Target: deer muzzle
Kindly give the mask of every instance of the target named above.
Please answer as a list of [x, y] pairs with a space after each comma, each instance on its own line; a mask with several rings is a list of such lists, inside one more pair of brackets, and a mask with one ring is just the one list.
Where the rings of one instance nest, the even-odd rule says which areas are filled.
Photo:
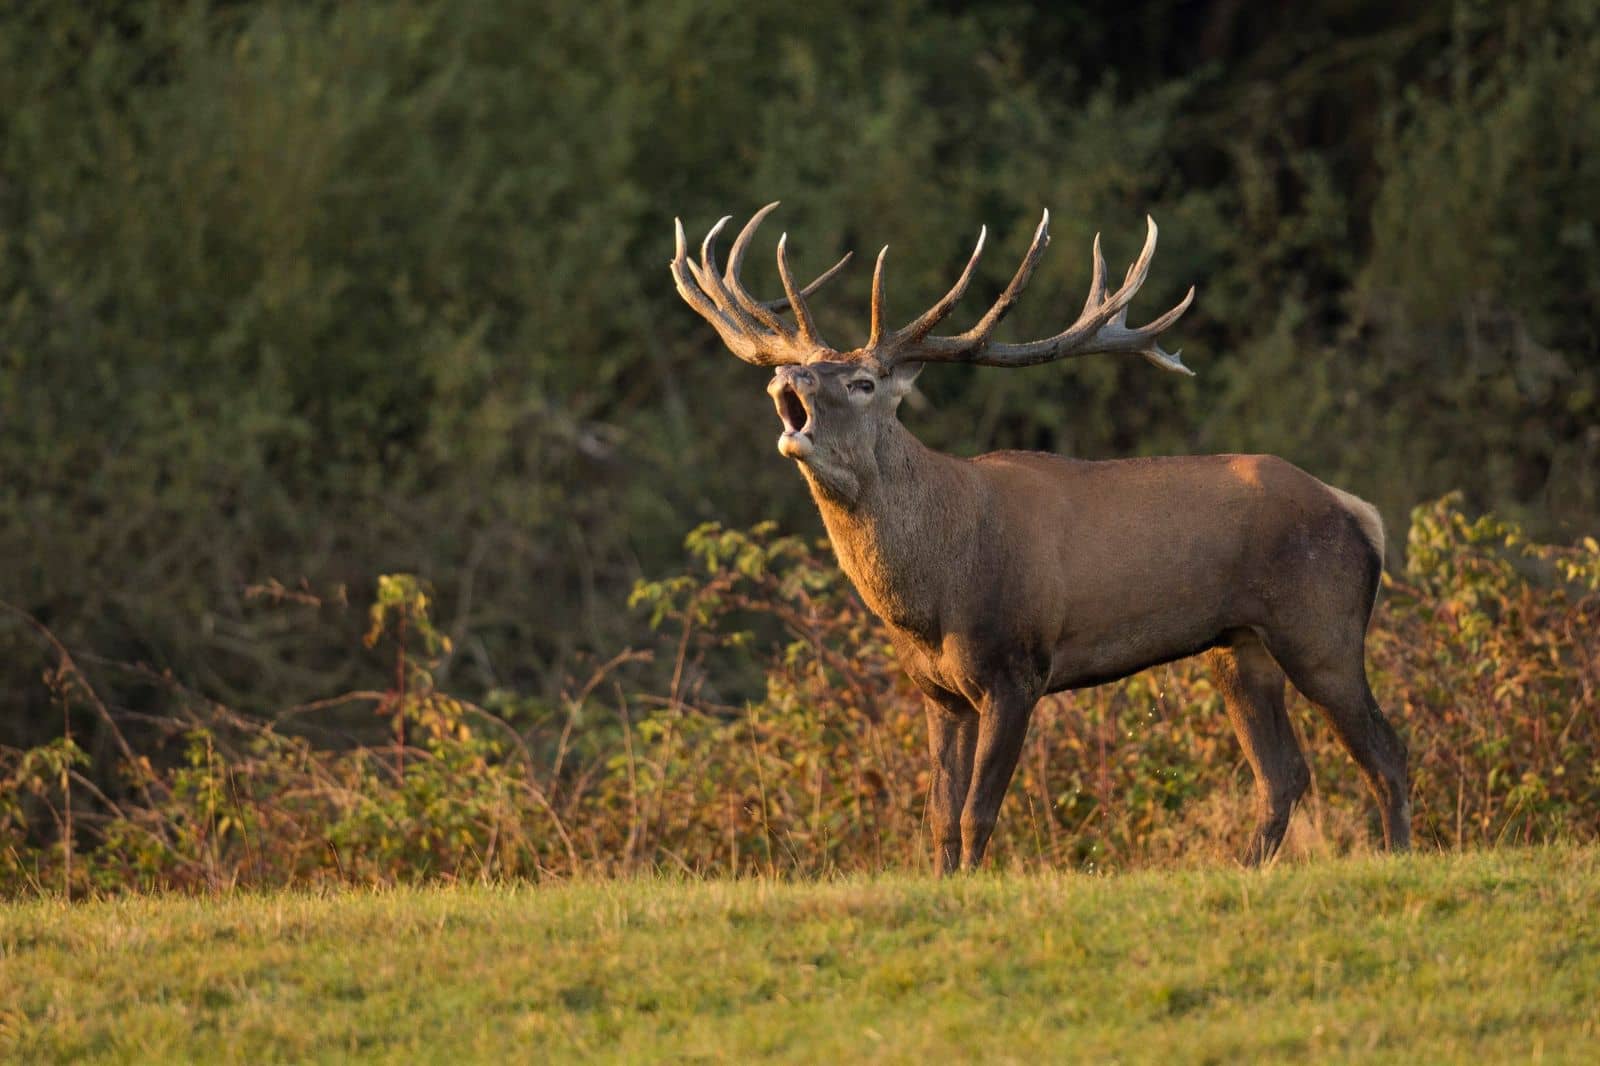
[[814, 451], [813, 424], [813, 402], [818, 383], [814, 373], [806, 369], [788, 366], [779, 368], [768, 388], [784, 428], [778, 440], [778, 450], [783, 456], [800, 461], [807, 459]]

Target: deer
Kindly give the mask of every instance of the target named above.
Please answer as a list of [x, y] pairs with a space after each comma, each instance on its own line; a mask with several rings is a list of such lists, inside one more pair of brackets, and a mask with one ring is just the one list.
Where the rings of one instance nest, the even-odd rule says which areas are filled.
[[1313, 705], [1354, 760], [1377, 806], [1385, 849], [1410, 848], [1407, 749], [1372, 695], [1365, 667], [1365, 639], [1382, 574], [1385, 532], [1377, 508], [1275, 456], [1231, 454], [1084, 460], [1042, 452], [1002, 451], [965, 459], [927, 448], [899, 421], [898, 407], [928, 363], [1020, 368], [1095, 354], [1136, 354], [1170, 373], [1193, 373], [1157, 340], [1194, 302], [1194, 287], [1176, 306], [1138, 329], [1127, 326], [1128, 305], [1147, 278], [1159, 231], [1148, 215], [1145, 245], [1119, 288], [1108, 292], [1099, 236], [1095, 236], [1089, 293], [1077, 320], [1053, 337], [1027, 342], [996, 342], [993, 332], [1021, 295], [1050, 239], [1047, 209], [1012, 280], [972, 328], [955, 335], [934, 334], [969, 287], [983, 251], [986, 227], [954, 286], [902, 329], [885, 329], [884, 247], [873, 270], [867, 343], [851, 350], [828, 345], [806, 299], [843, 269], [849, 253], [804, 288], [797, 288], [787, 259], [787, 232], [777, 242], [776, 262], [784, 297], [758, 301], [739, 279], [744, 256], [773, 202], [754, 214], [736, 237], [720, 270], [715, 242], [731, 215], [713, 225], [693, 260], [679, 219], [671, 275], [681, 298], [712, 326], [734, 357], [774, 371], [767, 388], [782, 426], [777, 448], [806, 479], [841, 568], [868, 607], [883, 621], [903, 670], [924, 698], [932, 772], [927, 808], [935, 867], [941, 875], [980, 867], [1018, 761], [1035, 706], [1045, 695], [1093, 687], [1190, 656], [1204, 655], [1254, 779], [1254, 825], [1240, 862], [1255, 867], [1275, 856], [1311, 776], [1284, 700], [1288, 681]]

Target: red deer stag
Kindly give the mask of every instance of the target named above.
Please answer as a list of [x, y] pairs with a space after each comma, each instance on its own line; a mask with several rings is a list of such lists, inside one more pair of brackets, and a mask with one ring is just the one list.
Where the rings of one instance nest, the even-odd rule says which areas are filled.
[[714, 327], [733, 354], [751, 364], [776, 368], [768, 389], [783, 425], [777, 449], [798, 464], [813, 493], [840, 564], [868, 605], [886, 622], [905, 671], [925, 695], [932, 767], [930, 818], [941, 873], [980, 864], [1019, 756], [1034, 705], [1046, 693], [1099, 685], [1166, 662], [1205, 652], [1256, 782], [1257, 823], [1244, 860], [1256, 864], [1275, 854], [1310, 775], [1284, 707], [1285, 677], [1321, 710], [1359, 766], [1378, 804], [1386, 846], [1406, 849], [1410, 835], [1406, 752], [1371, 693], [1364, 667], [1364, 639], [1381, 572], [1384, 534], [1375, 508], [1273, 456], [1222, 455], [1087, 462], [1044, 453], [1000, 452], [966, 460], [929, 450], [898, 422], [897, 407], [924, 363], [967, 363], [1011, 369], [1096, 353], [1138, 353], [1165, 370], [1191, 372], [1156, 339], [1185, 312], [1195, 293], [1141, 329], [1126, 326], [1127, 306], [1146, 278], [1158, 236], [1154, 222], [1121, 287], [1109, 293], [1097, 236], [1088, 298], [1076, 322], [1053, 337], [1026, 343], [996, 343], [991, 334], [1022, 292], [1048, 241], [1048, 211], [1011, 282], [973, 328], [951, 337], [932, 333], [967, 289], [982, 252], [984, 234], [952, 289], [902, 330], [884, 328], [884, 248], [873, 275], [869, 335], [865, 346], [843, 352], [824, 341], [804, 299], [841, 269], [844, 259], [802, 291], [794, 283], [780, 236], [776, 262], [786, 297], [758, 302], [739, 280], [751, 236], [776, 203], [750, 218], [719, 271], [714, 243], [728, 217], [711, 228], [696, 263], [687, 253], [681, 221], [671, 271], [681, 297]]

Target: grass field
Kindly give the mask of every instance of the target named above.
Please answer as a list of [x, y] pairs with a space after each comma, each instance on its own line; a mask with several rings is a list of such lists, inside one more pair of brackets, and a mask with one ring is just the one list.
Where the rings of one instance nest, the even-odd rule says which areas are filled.
[[1371, 1061], [1590, 1061], [1600, 1045], [1600, 850], [1555, 849], [1340, 860], [1255, 873], [1225, 869], [1102, 877], [986, 875], [943, 882], [907, 877], [816, 883], [650, 881], [188, 899], [135, 897], [70, 905], [47, 901], [0, 906], [0, 1056], [26, 1061], [78, 1058], [119, 1061], [336, 1059], [541, 1061], [550, 1059], [919, 1060], [935, 1056], [996, 1061], [1233, 1061], [1312, 1058]]

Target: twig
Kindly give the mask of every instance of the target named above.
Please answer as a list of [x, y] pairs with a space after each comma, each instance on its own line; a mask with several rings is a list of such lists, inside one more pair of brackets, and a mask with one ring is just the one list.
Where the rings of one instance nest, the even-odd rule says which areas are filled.
[[[131, 769], [140, 767], [140, 762], [118, 727], [112, 715], [92, 686], [70, 652], [51, 630], [32, 615], [0, 598], [0, 608], [21, 619], [48, 643], [59, 659], [59, 669], [75, 680], [89, 704], [108, 729], [119, 751]], [[141, 773], [135, 781], [148, 806], [155, 807], [155, 802]]]

